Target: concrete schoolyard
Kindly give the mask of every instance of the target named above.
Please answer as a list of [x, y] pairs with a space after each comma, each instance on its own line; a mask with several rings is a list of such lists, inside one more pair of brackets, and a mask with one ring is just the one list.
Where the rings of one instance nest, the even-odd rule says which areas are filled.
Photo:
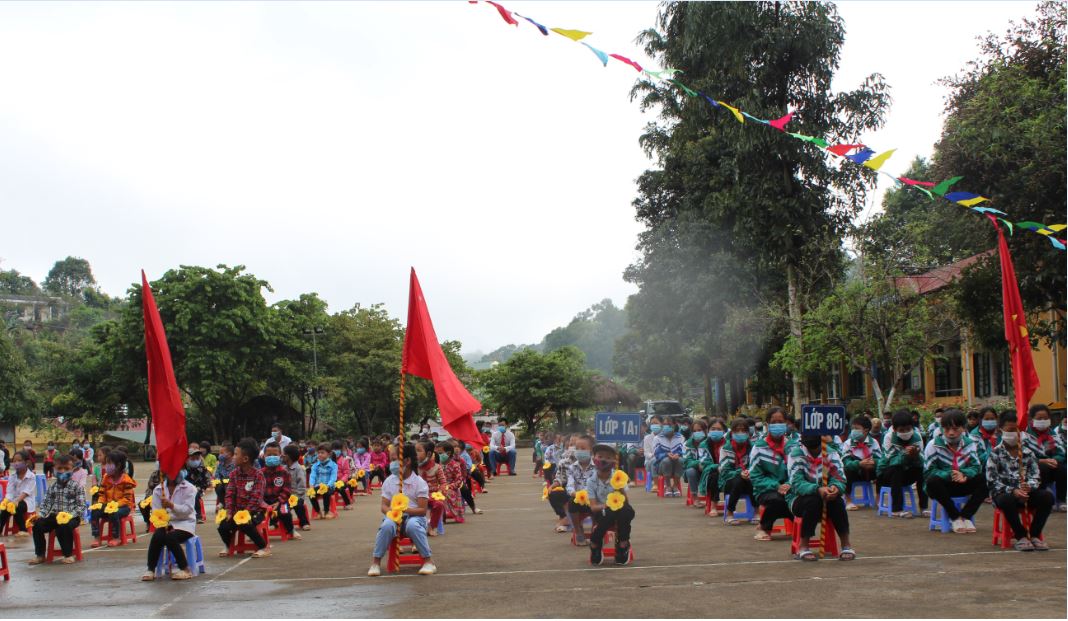
[[[968, 536], [928, 532], [926, 519], [901, 520], [875, 516], [873, 509], [849, 514], [857, 559], [851, 563], [830, 559], [804, 564], [790, 559], [788, 539], [764, 543], [752, 540], [753, 526], [732, 527], [684, 505], [684, 498], [661, 499], [634, 488], [629, 493], [637, 513], [632, 541], [638, 560], [628, 567], [589, 567], [587, 549], [572, 547], [568, 535], [553, 533], [553, 516], [531, 471], [529, 449], [520, 453], [520, 475], [498, 477], [476, 501], [487, 513], [467, 516], [467, 524], [447, 524], [446, 535], [430, 540], [440, 574], [430, 577], [415, 576], [415, 567], [405, 567], [400, 574], [368, 579], [365, 575], [380, 514], [377, 497], [359, 497], [355, 508], [334, 521], [316, 521], [304, 540], [275, 544], [270, 559], [216, 558], [221, 544], [211, 519], [197, 530], [205, 545], [208, 573], [186, 582], [137, 582], [145, 567], [147, 536], [124, 547], [90, 550], [88, 526], [81, 527], [86, 561], [72, 565], [26, 566], [33, 553], [31, 539], [4, 537], [14, 579], [0, 585], [0, 617], [403, 617], [1035, 617], [1066, 618], [1066, 514], [1054, 513], [1045, 532], [1053, 550], [1043, 553], [1004, 552], [991, 545], [992, 508], [985, 504], [976, 517], [979, 532]], [[149, 465], [138, 464], [138, 474], [146, 477]]]

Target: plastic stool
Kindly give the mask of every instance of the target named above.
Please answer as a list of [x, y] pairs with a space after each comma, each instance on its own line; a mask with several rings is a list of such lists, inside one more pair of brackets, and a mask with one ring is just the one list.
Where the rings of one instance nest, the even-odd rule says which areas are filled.
[[634, 469], [634, 483], [637, 485], [642, 485], [646, 484], [647, 480], [647, 475], [645, 467], [638, 467]]
[[91, 519], [91, 510], [89, 509], [90, 503], [87, 499], [84, 513], [82, 523], [89, 523]]
[[[616, 554], [616, 527], [612, 526], [606, 533], [603, 541], [601, 551], [604, 559], [615, 558]], [[628, 549], [630, 563], [637, 559], [633, 549], [633, 542], [630, 542]]]
[[10, 514], [8, 518], [0, 524], [0, 535], [5, 536], [13, 535], [17, 532], [16, 525], [16, 519], [14, 514]]
[[[199, 537], [194, 536], [184, 542], [184, 551], [189, 569], [194, 576], [206, 573], [203, 550]], [[176, 564], [176, 560], [169, 550], [164, 548], [156, 567], [155, 572], [156, 576], [170, 575], [173, 569]]]
[[[951, 521], [941, 505], [936, 500], [931, 499], [930, 511], [931, 513], [929, 524], [929, 531], [939, 530], [943, 533], [948, 533], [952, 531], [952, 525]], [[969, 499], [969, 497], [952, 497], [951, 499], [955, 506], [958, 512]]]
[[[909, 486], [902, 489], [903, 497], [903, 505], [902, 510], [907, 510], [912, 512], [914, 516], [920, 515], [916, 499], [916, 495], [914, 486]], [[882, 487], [879, 494], [879, 502], [877, 508], [877, 516], [884, 515], [891, 516], [892, 508], [890, 490], [888, 485]]]
[[[790, 536], [794, 535], [795, 526], [793, 518], [783, 517], [783, 525], [779, 526], [774, 524], [770, 532], [771, 535], [782, 533]], [[760, 506], [758, 516], [762, 519], [764, 512], [764, 506]]]
[[687, 481], [686, 488], [686, 497], [685, 506], [696, 506], [696, 495], [692, 486]]
[[[254, 552], [258, 550], [254, 542], [250, 540], [246, 540], [245, 534], [240, 530], [235, 530], [237, 537], [235, 539], [232, 535], [231, 544], [228, 550], [228, 556], [232, 556], [246, 552]], [[268, 532], [267, 521], [266, 519], [256, 526], [257, 530], [264, 540], [266, 544], [264, 549], [270, 549], [270, 541], [268, 537]]]
[[0, 542], [0, 577], [2, 577], [5, 582], [10, 580], [10, 571], [8, 561], [6, 548], [4, 544]]
[[665, 477], [662, 475], [658, 475], [656, 479], [657, 495], [658, 498], [665, 498]]
[[402, 566], [408, 565], [421, 566], [423, 563], [423, 559], [418, 553], [410, 554], [400, 554], [400, 547], [413, 545], [410, 538], [398, 536], [393, 539], [388, 552], [386, 569], [391, 573], [397, 573]]
[[446, 503], [443, 513], [442, 518], [442, 524], [446, 521], [451, 520], [457, 524], [461, 524], [465, 522], [465, 519], [462, 514], [458, 515], [454, 514]]
[[42, 474], [36, 474], [36, 502], [39, 507], [47, 491], [48, 484], [46, 475]]
[[[49, 532], [48, 536], [47, 547], [46, 562], [51, 563], [57, 557], [62, 556], [62, 551], [57, 547], [56, 534], [54, 530]], [[73, 528], [73, 555], [76, 561], [83, 561], [83, 556], [79, 528]]]
[[112, 531], [112, 523], [106, 514], [102, 520], [100, 533], [101, 535], [100, 539], [109, 543], [114, 540], [118, 540], [121, 547], [129, 542], [137, 543], [137, 539], [136, 528], [132, 513], [120, 519], [118, 538]]
[[[848, 500], [859, 507], [865, 507], [878, 508], [878, 503], [872, 482], [868, 481], [856, 481], [853, 486], [850, 496]], [[857, 496], [858, 487], [861, 493], [859, 499]]]
[[[992, 545], [996, 546], [1000, 545], [1002, 550], [1012, 548], [1011, 539], [1016, 538], [1004, 517], [1004, 513], [999, 509], [995, 507], [993, 522], [993, 528]], [[1024, 528], [1029, 531], [1033, 515], [1033, 510], [1026, 508], [1019, 509], [1021, 523]], [[1043, 533], [1038, 539], [1045, 541]]]
[[[285, 528], [280, 519], [276, 518], [275, 524], [274, 528], [270, 528], [269, 519], [265, 519], [265, 523], [268, 523], [267, 538], [264, 538], [269, 541], [269, 537], [276, 537], [282, 542], [288, 541], [292, 537]], [[293, 515], [294, 519], [297, 516]]]
[[713, 502], [711, 492], [709, 492], [706, 497], [706, 503], [704, 509], [704, 513], [709, 516], [714, 506], [717, 511], [723, 511], [725, 505], [723, 501]]
[[507, 461], [497, 461], [495, 467], [494, 476], [500, 476], [502, 466], [508, 470], [508, 474], [511, 475], [512, 471], [511, 467]]
[[[335, 493], [331, 495], [329, 509], [329, 513], [335, 517], [333, 518], [338, 518], [337, 503], [337, 494]], [[319, 514], [312, 506], [311, 511], [311, 515], [313, 519], [318, 518]]]
[[[821, 525], [821, 532], [826, 532], [826, 547], [823, 553], [828, 556], [839, 556], [839, 551], [838, 540], [833, 525], [828, 518], [824, 520]], [[796, 555], [801, 547], [801, 525], [802, 519], [795, 517], [792, 521], [792, 528], [793, 532], [791, 550], [791, 555]], [[818, 548], [820, 544], [820, 537], [814, 537], [809, 539], [808, 544], [808, 548]]]
[[[736, 504], [736, 510], [734, 514], [734, 519], [752, 520], [755, 516], [755, 511], [754, 504], [750, 495], [744, 495], [739, 500], [740, 504], [743, 500], [746, 504], [747, 508], [745, 512], [737, 511], [738, 507]], [[726, 495], [724, 499], [724, 508], [730, 504], [730, 495]], [[725, 509], [723, 517], [725, 524], [728, 521]]]
[[[584, 537], [588, 540], [592, 534], [593, 525], [591, 515], [585, 514], [579, 527], [584, 534]], [[571, 542], [573, 546], [578, 546], [575, 526], [572, 521], [572, 529]], [[590, 529], [586, 530], [586, 525], [589, 525]], [[570, 520], [570, 513], [569, 518]]]

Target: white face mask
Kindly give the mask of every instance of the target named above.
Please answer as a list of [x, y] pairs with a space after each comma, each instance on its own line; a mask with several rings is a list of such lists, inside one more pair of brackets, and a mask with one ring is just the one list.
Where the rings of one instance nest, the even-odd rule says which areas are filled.
[[1002, 432], [1001, 437], [1002, 442], [1008, 446], [1016, 446], [1018, 442], [1019, 438], [1019, 432]]
[[910, 431], [904, 432], [896, 432], [896, 436], [903, 441], [909, 441], [913, 436], [913, 431]]
[[1050, 427], [1051, 421], [1047, 419], [1043, 419], [1041, 420], [1034, 420], [1032, 423], [1033, 428], [1038, 431], [1045, 431]]

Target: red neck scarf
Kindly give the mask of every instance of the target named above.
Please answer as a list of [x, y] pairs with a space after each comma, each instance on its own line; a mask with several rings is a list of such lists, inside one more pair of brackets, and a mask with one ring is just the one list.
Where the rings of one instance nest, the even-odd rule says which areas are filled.
[[781, 459], [785, 459], [784, 446], [785, 448], [785, 436], [781, 437], [777, 442], [774, 442], [770, 435], [765, 440], [767, 445], [772, 451], [774, 454], [778, 455]]
[[720, 441], [716, 442], [709, 442], [709, 451], [712, 457], [713, 463], [719, 463], [719, 448], [723, 446], [725, 442], [725, 439], [721, 439]]
[[996, 442], [996, 436], [997, 430], [992, 431], [988, 432], [988, 431], [984, 429], [980, 429], [980, 433], [982, 437], [989, 447], [993, 448]]
[[748, 442], [738, 445], [732, 438], [731, 445], [734, 452], [735, 467], [741, 467], [744, 465], [743, 460], [747, 459], [748, 454], [748, 450], [740, 450], [743, 449], [748, 449]]
[[1035, 436], [1037, 441], [1044, 450], [1048, 450], [1052, 445], [1055, 445], [1055, 441], [1048, 430], [1039, 431], [1032, 427], [1031, 429]]

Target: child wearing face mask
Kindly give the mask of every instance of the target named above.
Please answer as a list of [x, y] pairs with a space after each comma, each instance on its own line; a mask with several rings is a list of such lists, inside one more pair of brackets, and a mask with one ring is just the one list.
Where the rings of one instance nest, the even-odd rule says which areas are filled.
[[153, 489], [151, 497], [151, 510], [166, 509], [169, 519], [167, 526], [155, 529], [149, 542], [147, 553], [147, 571], [141, 576], [141, 581], [154, 581], [156, 568], [165, 547], [173, 557], [178, 570], [171, 573], [172, 580], [187, 580], [194, 576], [188, 569], [188, 561], [184, 549], [184, 543], [195, 535], [195, 511], [197, 488], [185, 479], [186, 470], [182, 469], [176, 477], [167, 477]]
[[845, 495], [847, 500], [846, 509], [854, 512], [858, 507], [852, 501], [853, 494], [852, 490], [855, 482], [873, 482], [877, 481], [876, 466], [882, 455], [881, 445], [870, 434], [872, 422], [867, 416], [861, 415], [853, 419], [849, 436], [845, 443], [840, 447], [844, 471], [846, 476], [846, 486]]
[[[418, 573], [422, 575], [433, 575], [437, 570], [432, 558], [432, 552], [428, 541], [426, 517], [429, 511], [429, 485], [417, 473], [418, 462], [417, 449], [411, 444], [403, 444], [394, 455], [398, 457], [389, 463], [390, 476], [382, 484], [380, 510], [383, 516], [376, 538], [371, 564], [367, 576], [376, 577], [381, 575], [380, 561], [386, 554], [394, 538], [400, 533], [404, 533], [411, 539], [419, 554], [423, 559], [423, 564]], [[392, 498], [398, 494], [403, 494], [409, 502], [399, 524], [389, 517]]]
[[681, 434], [677, 432], [674, 424], [670, 421], [665, 421], [655, 442], [654, 457], [657, 463], [657, 473], [665, 478], [665, 497], [680, 497], [681, 480], [684, 462], [682, 458], [685, 451], [685, 440]]
[[297, 517], [301, 530], [306, 531], [311, 530], [305, 500], [307, 489], [307, 472], [299, 460], [301, 456], [299, 447], [291, 443], [283, 451], [283, 462], [290, 479], [290, 493], [296, 497], [296, 504], [292, 509], [293, 514]]
[[[1013, 532], [1013, 546], [1018, 551], [1049, 551], [1049, 546], [1041, 538], [1044, 526], [1055, 502], [1050, 491], [1040, 487], [1040, 477], [1037, 456], [1020, 436], [1015, 411], [1006, 411], [1001, 414], [999, 421], [1001, 433], [1000, 443], [991, 451], [986, 462], [985, 475], [994, 505], [1003, 512], [1005, 520]], [[1032, 512], [1030, 528], [1024, 528], [1018, 512], [1025, 507]]]
[[17, 451], [12, 457], [6, 492], [4, 498], [6, 506], [8, 503], [16, 505], [14, 511], [0, 509], [0, 529], [7, 523], [9, 519], [13, 519], [15, 535], [21, 537], [28, 536], [26, 525], [26, 517], [36, 510], [36, 476], [29, 467], [29, 456], [23, 451]]
[[[558, 435], [551, 431], [546, 433], [545, 438], [545, 445], [543, 457], [543, 465], [541, 473], [546, 485], [551, 483], [556, 473], [556, 466], [562, 451], [562, 435]], [[548, 463], [548, 467], [544, 466]]]
[[753, 490], [749, 467], [749, 457], [751, 450], [751, 439], [748, 419], [739, 417], [732, 421], [729, 440], [721, 446], [718, 474], [718, 483], [721, 491], [729, 498], [724, 508], [724, 517], [727, 524], [734, 526], [742, 524], [742, 520], [735, 519], [733, 515], [742, 496], [748, 496], [752, 499]]
[[1029, 427], [1023, 437], [1024, 444], [1030, 449], [1037, 459], [1042, 489], [1049, 489], [1056, 483], [1056, 509], [1061, 512], [1065, 512], [1066, 474], [1066, 456], [1064, 438], [1050, 432], [1051, 422], [1049, 408], [1043, 404], [1034, 404], [1029, 409]]
[[338, 488], [338, 494], [344, 505], [343, 510], [352, 510], [352, 491], [347, 482], [354, 476], [353, 462], [351, 458], [343, 452], [343, 443], [339, 440], [334, 440], [331, 445], [331, 457], [338, 466], [337, 480], [344, 483], [343, 487]]
[[699, 488], [704, 477], [704, 463], [705, 451], [701, 448], [707, 436], [707, 424], [701, 420], [695, 420], [691, 426], [691, 434], [684, 444], [684, 451], [683, 464], [684, 478], [690, 490], [694, 493], [696, 500], [693, 506], [700, 508], [704, 505], [704, 496], [699, 493]]
[[217, 463], [212, 475], [216, 499], [216, 509], [220, 506], [226, 495], [227, 484], [236, 466], [234, 462], [234, 447], [229, 443], [223, 443], [220, 449]]
[[767, 417], [768, 434], [754, 443], [751, 451], [749, 465], [755, 503], [763, 508], [760, 523], [754, 537], [758, 541], [771, 541], [771, 531], [777, 519], [793, 519], [786, 497], [791, 488], [787, 466], [788, 441], [786, 436], [788, 428], [784, 411], [777, 406], [769, 409]]
[[371, 458], [368, 439], [365, 436], [357, 441], [352, 459], [354, 472], [353, 476], [356, 476], [362, 469], [364, 476], [358, 480], [362, 487], [363, 493], [369, 493], [369, 486], [371, 467]]
[[1000, 441], [1000, 433], [998, 423], [999, 416], [996, 410], [992, 407], [987, 406], [981, 409], [979, 413], [979, 425], [969, 434], [979, 445], [984, 465], [988, 453], [993, 450]]
[[[331, 498], [335, 492], [335, 484], [338, 479], [338, 466], [331, 458], [331, 450], [330, 445], [323, 443], [317, 447], [317, 458], [309, 468], [309, 475], [308, 486], [316, 491], [316, 495], [310, 499], [312, 507], [319, 515], [319, 519], [334, 519], [334, 515], [329, 512]], [[320, 485], [325, 485], [325, 492], [320, 492]]]
[[[38, 516], [33, 525], [33, 532], [35, 556], [28, 564], [33, 565], [44, 563], [46, 558], [46, 546], [45, 535], [54, 531], [63, 555], [62, 562], [66, 564], [74, 563], [73, 550], [74, 531], [79, 525], [84, 512], [85, 504], [84, 489], [72, 481], [73, 459], [68, 455], [60, 454], [55, 456], [54, 477], [37, 510]], [[58, 524], [57, 515], [63, 511], [70, 516], [70, 520], [64, 524]]]
[[615, 510], [608, 506], [608, 496], [616, 490], [626, 498], [626, 489], [615, 490], [610, 483], [618, 462], [618, 453], [611, 445], [599, 444], [593, 448], [593, 464], [597, 474], [589, 480], [588, 487], [590, 502], [590, 510], [594, 524], [590, 540], [590, 561], [592, 565], [600, 565], [603, 560], [602, 548], [605, 536], [610, 528], [616, 527], [615, 560], [616, 565], [627, 565], [631, 559], [630, 539], [632, 523], [635, 517], [635, 511], [628, 501]]
[[[240, 441], [236, 447], [234, 459], [236, 467], [231, 476], [223, 506], [227, 516], [218, 524], [217, 531], [225, 547], [219, 551], [218, 556], [223, 557], [229, 556], [229, 547], [240, 530], [258, 549], [250, 556], [255, 559], [271, 556], [272, 552], [258, 530], [258, 526], [265, 518], [263, 507], [263, 500], [266, 482], [262, 472], [254, 466], [259, 452], [255, 439], [247, 438]], [[247, 523], [237, 524], [235, 518], [240, 511], [247, 511], [251, 518]]]
[[[927, 427], [925, 431], [925, 437], [932, 439], [940, 432], [945, 411], [943, 408], [936, 408], [934, 412], [934, 419]], [[995, 417], [995, 428], [996, 426], [996, 415]]]
[[[904, 503], [903, 488], [916, 483], [922, 483], [916, 486], [922, 491], [923, 469], [924, 465], [923, 458], [922, 440], [913, 427], [912, 417], [908, 410], [900, 409], [892, 415], [891, 429], [884, 437], [881, 456], [876, 462], [876, 475], [881, 486], [890, 486], [891, 506], [891, 516], [901, 518], [913, 518], [913, 512], [903, 510]], [[926, 509], [926, 496], [921, 493], [919, 500], [922, 508]]]
[[[466, 488], [466, 470], [461, 461], [454, 458], [454, 447], [450, 441], [440, 441], [433, 446], [434, 454], [438, 463], [444, 474], [446, 483], [442, 492], [445, 497], [444, 504], [447, 511], [446, 515], [450, 515], [458, 519], [463, 519], [465, 499], [470, 495], [469, 489], [466, 497], [463, 492]], [[474, 509], [473, 496], [470, 500], [471, 508]]]
[[[940, 503], [952, 523], [954, 533], [975, 533], [976, 529], [972, 518], [988, 494], [984, 471], [984, 465], [978, 443], [963, 431], [967, 422], [961, 410], [951, 409], [942, 414], [942, 432], [929, 443], [924, 453], [925, 471], [925, 489], [928, 496]], [[967, 496], [968, 500], [958, 512], [951, 498]]]
[[[846, 487], [843, 465], [837, 451], [830, 449], [830, 437], [804, 436], [792, 446], [788, 460], [789, 484], [786, 500], [793, 514], [801, 518], [799, 549], [796, 558], [803, 561], [817, 561], [818, 557], [808, 546], [808, 541], [813, 537], [825, 511], [841, 542], [840, 560], [846, 561], [853, 560], [856, 556], [850, 542], [848, 518], [843, 500]], [[829, 445], [825, 455], [821, 447], [824, 441]], [[828, 480], [824, 484], [824, 475]]]
[[[436, 461], [433, 443], [427, 440], [415, 443], [418, 464], [417, 473], [427, 484], [431, 495], [438, 492], [445, 494], [447, 483], [444, 471]], [[445, 506], [443, 502], [431, 498], [428, 502], [429, 512], [428, 535], [432, 537], [437, 535], [437, 529], [443, 517]]]
[[570, 524], [567, 510], [569, 503], [570, 496], [566, 490], [571, 467], [577, 463], [576, 453], [577, 437], [565, 434], [561, 440], [566, 447], [558, 454], [554, 478], [550, 484], [550, 491], [548, 497], [549, 504], [558, 517], [558, 521], [555, 530], [558, 534], [570, 531]]
[[[101, 507], [91, 512], [91, 530], [94, 540], [90, 547], [95, 548], [118, 544], [114, 539], [104, 543], [101, 539], [102, 532], [101, 523], [104, 518], [110, 521], [110, 533], [114, 536], [119, 533], [120, 520], [131, 512], [135, 504], [135, 496], [136, 482], [125, 472], [126, 456], [122, 451], [113, 450], [108, 452], [108, 458], [97, 494], [91, 499], [91, 503], [99, 503]], [[118, 510], [113, 513], [106, 513], [105, 509], [110, 502], [117, 502]]]
[[373, 483], [375, 476], [382, 483], [389, 475], [388, 469], [390, 460], [387, 452], [383, 448], [384, 444], [380, 440], [371, 444], [372, 450], [370, 460], [371, 464], [371, 468], [369, 476], [369, 483]]
[[272, 526], [280, 523], [289, 536], [297, 540], [302, 540], [302, 535], [294, 530], [293, 515], [289, 502], [292, 491], [290, 473], [283, 462], [282, 451], [277, 443], [270, 441], [264, 448], [264, 465], [262, 472], [265, 482], [263, 497], [261, 506]]
[[648, 422], [648, 432], [643, 438], [642, 449], [644, 460], [644, 466], [648, 477], [653, 477], [656, 471], [656, 464], [655, 455], [656, 441], [660, 434], [662, 429], [662, 422], [659, 416], [652, 416]]
[[188, 455], [185, 467], [186, 473], [185, 480], [198, 489], [195, 507], [197, 524], [204, 523], [203, 504], [202, 500], [204, 491], [213, 488], [212, 475], [203, 464], [202, 448], [196, 442], [188, 447]]
[[597, 471], [592, 462], [593, 437], [585, 434], [577, 437], [575, 453], [575, 461], [568, 470], [567, 479], [565, 490], [569, 498], [568, 507], [577, 545], [584, 546], [588, 544], [582, 524], [584, 518], [590, 514], [591, 506], [578, 504], [574, 501], [575, 495], [580, 491], [584, 490], [588, 491], [590, 480], [596, 475]]
[[54, 463], [56, 452], [55, 441], [49, 441], [43, 456], [43, 469], [47, 479], [53, 477], [54, 467]]
[[69, 453], [72, 460], [72, 474], [71, 479], [73, 483], [84, 489], [89, 474], [84, 464], [83, 457], [83, 451], [79, 448], [72, 448]]
[[719, 487], [719, 470], [722, 448], [727, 442], [726, 438], [727, 434], [725, 423], [721, 418], [714, 418], [710, 425], [707, 438], [699, 445], [702, 470], [702, 477], [699, 484], [698, 491], [699, 497], [711, 503], [708, 512], [709, 517], [719, 517], [717, 506], [720, 498]]

